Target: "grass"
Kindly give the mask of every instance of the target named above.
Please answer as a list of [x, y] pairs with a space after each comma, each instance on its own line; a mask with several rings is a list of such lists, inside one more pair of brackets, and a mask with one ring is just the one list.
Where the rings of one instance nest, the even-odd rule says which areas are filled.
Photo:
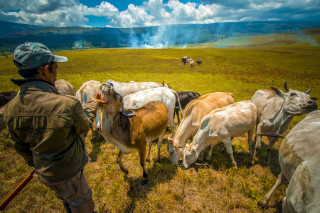
[[[166, 149], [166, 139], [161, 148], [161, 163], [156, 162], [156, 147], [153, 147], [151, 160], [147, 167], [149, 176], [148, 184], [142, 185], [142, 170], [139, 165], [138, 152], [123, 156], [123, 161], [129, 172], [128, 176], [123, 173], [116, 162], [118, 149], [109, 143], [103, 140], [92, 139], [91, 131], [85, 141], [91, 160], [86, 166], [84, 171], [93, 193], [96, 209], [100, 212], [257, 212], [281, 212], [281, 204], [287, 184], [283, 185], [275, 193], [266, 209], [261, 209], [256, 205], [263, 195], [271, 189], [280, 171], [278, 160], [278, 150], [282, 140], [281, 138], [272, 149], [270, 164], [265, 161], [267, 140], [263, 137], [263, 147], [258, 156], [261, 162], [251, 167], [246, 136], [234, 138], [233, 142], [234, 156], [238, 164], [239, 170], [234, 170], [228, 155], [217, 146], [213, 149], [213, 156], [210, 161], [198, 162], [188, 170], [179, 165], [175, 166], [170, 163]], [[256, 90], [267, 88], [271, 86], [284, 90], [283, 85], [286, 80], [292, 89], [306, 91], [309, 87], [313, 88], [311, 95], [315, 97], [320, 97], [320, 49], [306, 44], [289, 44], [284, 42], [279, 45], [227, 49], [221, 48], [162, 49], [148, 50], [120, 49], [101, 49], [78, 51], [62, 51], [55, 54], [67, 56], [70, 62], [63, 64], [59, 64], [58, 78], [62, 78], [72, 83], [77, 91], [84, 81], [97, 80], [103, 82], [109, 79], [126, 82], [131, 81], [151, 81], [168, 83], [175, 91], [194, 91], [204, 94], [219, 91], [233, 92], [236, 101], [249, 100]], [[62, 203], [35, 177], [7, 207], [5, 212], [64, 212]], [[15, 151], [4, 130], [0, 134], [0, 196], [1, 200], [13, 190], [23, 178], [27, 176], [32, 170]], [[20, 78], [12, 62], [12, 55], [7, 58], [0, 56], [0, 91], [20, 90], [10, 82], [9, 78]], [[203, 64], [192, 67], [182, 64], [180, 58], [186, 56], [196, 59], [202, 59]], [[294, 119], [290, 126], [289, 130], [304, 117], [300, 116]]]

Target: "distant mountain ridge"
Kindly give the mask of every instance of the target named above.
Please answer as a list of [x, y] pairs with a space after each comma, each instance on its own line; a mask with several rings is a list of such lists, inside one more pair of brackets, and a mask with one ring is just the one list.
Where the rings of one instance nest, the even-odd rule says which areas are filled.
[[77, 48], [117, 48], [121, 47], [132, 48], [164, 48], [176, 45], [185, 45], [216, 41], [230, 37], [241, 36], [259, 35], [275, 33], [294, 33], [301, 30], [320, 27], [320, 22], [306, 21], [295, 21], [277, 22], [273, 21], [251, 22], [238, 22], [206, 24], [197, 24], [171, 25], [151, 27], [129, 28], [99, 28], [77, 27], [44, 27], [6, 22], [0, 21], [0, 26], [2, 30], [0, 32], [0, 52], [12, 52], [17, 45], [26, 41], [37, 41], [45, 44], [50, 48], [57, 50]]

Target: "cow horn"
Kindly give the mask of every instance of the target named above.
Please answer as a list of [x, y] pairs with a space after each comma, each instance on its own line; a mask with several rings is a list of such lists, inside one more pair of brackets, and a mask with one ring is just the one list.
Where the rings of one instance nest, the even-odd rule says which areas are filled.
[[308, 94], [311, 92], [312, 88], [311, 86], [305, 93]]
[[288, 93], [289, 90], [292, 90], [288, 87], [287, 82], [287, 80], [284, 85], [284, 87]]

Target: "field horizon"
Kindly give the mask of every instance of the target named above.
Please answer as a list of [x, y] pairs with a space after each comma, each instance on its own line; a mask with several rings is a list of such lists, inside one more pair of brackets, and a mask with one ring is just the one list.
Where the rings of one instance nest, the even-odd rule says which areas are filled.
[[[123, 162], [129, 171], [128, 176], [123, 173], [116, 162], [118, 149], [105, 140], [98, 140], [95, 132], [89, 132], [86, 143], [90, 161], [85, 167], [84, 172], [93, 191], [93, 198], [98, 212], [270, 212], [281, 212], [281, 206], [287, 184], [282, 185], [275, 193], [265, 209], [258, 208], [257, 203], [271, 188], [280, 172], [278, 160], [278, 152], [282, 139], [277, 142], [271, 152], [271, 159], [269, 163], [265, 160], [267, 139], [262, 139], [262, 150], [258, 153], [259, 162], [251, 166], [246, 134], [241, 137], [234, 138], [232, 142], [235, 160], [238, 164], [239, 170], [233, 169], [228, 155], [215, 145], [212, 158], [208, 161], [198, 162], [189, 169], [184, 169], [181, 164], [175, 166], [170, 163], [165, 138], [161, 148], [161, 163], [156, 162], [156, 146], [151, 149], [151, 160], [147, 166], [149, 180], [147, 184], [142, 184], [142, 170], [138, 162], [138, 152], [123, 156]], [[59, 64], [58, 79], [65, 79], [73, 85], [76, 92], [85, 81], [94, 80], [104, 82], [109, 79], [122, 82], [137, 81], [150, 81], [169, 84], [176, 91], [196, 91], [202, 95], [219, 91], [232, 92], [236, 101], [249, 100], [256, 90], [275, 87], [284, 91], [284, 83], [287, 82], [290, 88], [306, 92], [312, 86], [311, 96], [320, 98], [320, 47], [311, 45], [310, 42], [284, 42], [285, 38], [278, 34], [279, 41], [268, 45], [265, 38], [255, 37], [258, 45], [236, 45], [232, 48], [212, 48], [212, 46], [199, 45], [191, 48], [181, 49], [174, 48], [164, 49], [98, 49], [59, 51], [53, 53], [68, 57], [69, 62]], [[7, 130], [3, 130], [0, 134], [0, 202], [4, 199], [32, 170], [15, 151], [13, 145], [9, 140]], [[55, 198], [54, 194], [38, 181], [35, 177], [8, 206], [4, 212], [64, 212], [62, 202]], [[12, 62], [13, 56], [0, 56], [0, 92], [20, 89], [11, 82], [10, 78], [21, 78]], [[200, 59], [204, 62], [193, 67], [182, 64], [181, 59], [184, 55], [195, 60]], [[295, 117], [285, 135], [305, 116]], [[320, 34], [315, 34], [311, 37], [319, 44]], [[165, 136], [171, 136], [168, 131]], [[289, 41], [295, 39], [287, 37]]]

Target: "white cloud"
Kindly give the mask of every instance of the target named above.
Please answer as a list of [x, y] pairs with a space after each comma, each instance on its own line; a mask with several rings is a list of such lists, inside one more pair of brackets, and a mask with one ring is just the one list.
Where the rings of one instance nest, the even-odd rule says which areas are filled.
[[320, 0], [272, 0], [268, 1], [262, 0], [203, 0], [201, 4], [192, 2], [182, 3], [178, 0], [171, 0], [167, 3], [163, 3], [163, 0], [145, 0], [141, 6], [137, 6], [130, 4], [126, 10], [120, 12], [115, 6], [106, 1], [102, 1], [97, 7], [90, 7], [80, 4], [78, 0], [10, 0], [10, 1], [0, 1], [0, 20], [39, 25], [68, 26], [88, 26], [88, 15], [94, 16], [105, 17], [107, 26], [118, 27], [134, 27], [171, 24], [202, 23], [208, 23], [232, 21], [250, 21], [275, 20], [308, 19], [308, 17], [318, 20], [320, 19]]

